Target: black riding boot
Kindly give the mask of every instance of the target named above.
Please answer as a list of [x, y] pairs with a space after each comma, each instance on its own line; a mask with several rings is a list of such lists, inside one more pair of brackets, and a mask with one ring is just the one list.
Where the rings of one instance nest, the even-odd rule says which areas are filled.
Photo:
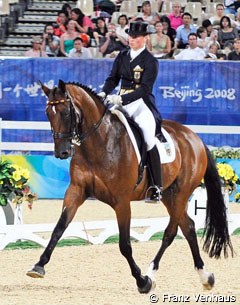
[[147, 161], [149, 169], [150, 175], [150, 182], [151, 186], [150, 186], [149, 190], [151, 190], [150, 194], [150, 202], [158, 202], [161, 200], [162, 196], [162, 188], [163, 190], [162, 184], [161, 165], [160, 157], [158, 151], [156, 144], [151, 150], [147, 152]]

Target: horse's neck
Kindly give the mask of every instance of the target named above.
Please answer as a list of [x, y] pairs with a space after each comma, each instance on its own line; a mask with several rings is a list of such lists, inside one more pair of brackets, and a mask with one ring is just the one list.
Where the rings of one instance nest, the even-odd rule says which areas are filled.
[[75, 100], [74, 98], [75, 104], [81, 111], [84, 118], [84, 124], [86, 128], [88, 128], [94, 124], [98, 122], [98, 121], [102, 116], [104, 112], [104, 107], [100, 102], [95, 99], [87, 92], [82, 88], [79, 88], [79, 94]]

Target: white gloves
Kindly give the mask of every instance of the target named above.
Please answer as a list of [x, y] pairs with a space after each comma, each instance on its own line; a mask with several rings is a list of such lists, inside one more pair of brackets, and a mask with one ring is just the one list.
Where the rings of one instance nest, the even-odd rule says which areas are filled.
[[120, 95], [108, 95], [107, 97], [107, 101], [112, 104], [117, 105], [122, 105], [122, 99]]
[[105, 99], [106, 95], [106, 93], [102, 91], [103, 92], [98, 93], [98, 96], [102, 98], [103, 99]]

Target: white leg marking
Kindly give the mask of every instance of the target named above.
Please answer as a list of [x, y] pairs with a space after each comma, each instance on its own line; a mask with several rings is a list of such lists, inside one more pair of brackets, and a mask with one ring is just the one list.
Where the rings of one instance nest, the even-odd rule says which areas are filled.
[[151, 262], [147, 271], [146, 275], [153, 281], [155, 281], [155, 276], [156, 270], [153, 269], [154, 265], [153, 262]]
[[204, 285], [208, 283], [208, 279], [211, 274], [212, 273], [207, 272], [203, 269], [198, 269], [197, 271], [198, 273], [202, 284]]
[[214, 275], [211, 273], [207, 272], [203, 269], [198, 269], [197, 271], [199, 275], [202, 285], [203, 283], [204, 288], [208, 290], [212, 289], [212, 288], [214, 284]]

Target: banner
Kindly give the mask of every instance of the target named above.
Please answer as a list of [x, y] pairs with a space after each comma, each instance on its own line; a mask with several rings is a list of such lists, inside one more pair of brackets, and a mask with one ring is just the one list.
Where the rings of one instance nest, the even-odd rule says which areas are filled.
[[[69, 175], [69, 171], [70, 163], [71, 159], [63, 160], [58, 159], [53, 156], [44, 156], [40, 155], [36, 156], [27, 156], [5, 155], [2, 156], [3, 160], [8, 160], [15, 164], [19, 165], [23, 168], [28, 169], [30, 173], [30, 179], [28, 184], [33, 192], [37, 193], [39, 198], [58, 199], [63, 198], [70, 181]], [[232, 166], [239, 178], [240, 176], [240, 159], [217, 159], [217, 162], [225, 162]], [[234, 200], [235, 191], [230, 197], [230, 201], [235, 201]], [[240, 193], [240, 187], [239, 184], [236, 191]]]
[[[193, 61], [159, 60], [159, 73], [153, 89], [156, 100], [157, 106], [164, 119], [171, 119], [187, 125], [211, 125], [238, 126], [240, 121], [240, 63], [225, 61]], [[47, 58], [31, 59], [0, 59], [0, 116], [3, 120], [24, 121], [46, 121], [45, 109], [46, 99], [40, 87], [39, 80], [50, 87], [56, 86], [59, 79], [68, 82], [78, 82], [88, 86], [97, 92], [101, 91], [104, 81], [111, 69], [113, 59], [97, 59], [87, 60], [64, 58]], [[2, 136], [2, 141], [27, 141], [32, 142], [41, 140], [45, 142], [52, 141], [50, 133], [38, 131], [23, 131], [5, 130]], [[207, 145], [220, 146], [228, 145], [240, 148], [240, 134], [227, 134], [199, 134]]]

